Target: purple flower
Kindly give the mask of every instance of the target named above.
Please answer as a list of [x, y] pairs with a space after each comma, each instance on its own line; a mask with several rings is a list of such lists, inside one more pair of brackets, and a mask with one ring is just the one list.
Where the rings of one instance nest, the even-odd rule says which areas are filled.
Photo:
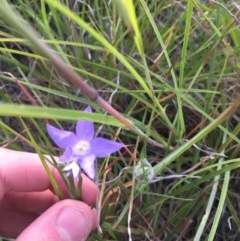
[[[105, 157], [110, 154], [119, 150], [124, 146], [123, 144], [99, 137], [94, 137], [94, 126], [93, 122], [81, 120], [77, 122], [76, 129], [76, 134], [72, 132], [59, 129], [47, 123], [47, 131], [49, 135], [57, 146], [64, 149], [64, 153], [59, 159], [60, 162], [67, 163], [63, 170], [67, 171], [72, 174], [75, 179], [79, 177], [81, 169], [87, 174], [89, 178], [94, 179], [96, 175], [95, 161], [97, 157]], [[91, 107], [88, 106], [85, 110], [85, 112], [92, 112]]]

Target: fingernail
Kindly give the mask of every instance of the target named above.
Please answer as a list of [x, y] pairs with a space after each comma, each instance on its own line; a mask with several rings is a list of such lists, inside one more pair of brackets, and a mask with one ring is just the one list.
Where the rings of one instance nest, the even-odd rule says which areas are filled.
[[59, 233], [59, 234], [63, 241], [77, 241], [82, 240], [82, 241], [86, 239], [91, 230], [91, 224], [90, 219], [85, 213], [75, 209], [71, 207], [65, 207], [61, 212], [57, 218], [56, 223], [57, 229]]

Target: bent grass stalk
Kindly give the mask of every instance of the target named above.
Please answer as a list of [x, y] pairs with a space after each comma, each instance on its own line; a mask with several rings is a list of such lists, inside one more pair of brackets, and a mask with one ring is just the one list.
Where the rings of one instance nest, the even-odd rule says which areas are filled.
[[87, 84], [85, 80], [76, 73], [70, 66], [63, 62], [63, 60], [44, 42], [40, 40], [40, 36], [36, 33], [28, 23], [21, 18], [17, 12], [15, 12], [7, 2], [3, 0], [0, 0], [1, 5], [0, 12], [0, 16], [5, 23], [11, 27], [16, 31], [24, 38], [28, 40], [34, 48], [34, 51], [40, 54], [50, 61], [52, 65], [56, 68], [60, 75], [68, 82], [77, 87], [81, 89], [84, 94], [92, 101], [99, 105], [103, 109], [113, 116], [118, 120], [124, 124], [127, 128], [133, 131], [145, 139], [151, 144], [155, 146], [160, 146], [159, 143], [151, 139], [137, 127], [135, 126], [133, 122], [126, 118], [120, 113], [115, 109], [98, 94], [97, 90]]

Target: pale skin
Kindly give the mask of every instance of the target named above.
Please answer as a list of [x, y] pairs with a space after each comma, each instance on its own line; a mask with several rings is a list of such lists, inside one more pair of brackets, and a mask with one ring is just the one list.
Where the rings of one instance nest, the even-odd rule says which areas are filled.
[[91, 206], [95, 205], [99, 191], [95, 184], [85, 176], [83, 176], [82, 190], [83, 202], [73, 200], [69, 199], [69, 195], [57, 170], [53, 167], [49, 166], [64, 196], [65, 200], [60, 201], [52, 191], [51, 185], [48, 177], [39, 158], [36, 154], [14, 151], [0, 147], [0, 236], [14, 238], [18, 241], [26, 241], [30, 240], [39, 241], [65, 241], [86, 240], [87, 236], [97, 227], [97, 215], [96, 210]]

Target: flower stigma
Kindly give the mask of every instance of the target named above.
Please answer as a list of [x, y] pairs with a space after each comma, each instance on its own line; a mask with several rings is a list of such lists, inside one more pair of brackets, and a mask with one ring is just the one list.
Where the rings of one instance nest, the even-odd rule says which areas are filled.
[[90, 151], [90, 143], [87, 141], [81, 140], [77, 142], [73, 147], [73, 153], [77, 155], [82, 155], [80, 156], [88, 154]]

